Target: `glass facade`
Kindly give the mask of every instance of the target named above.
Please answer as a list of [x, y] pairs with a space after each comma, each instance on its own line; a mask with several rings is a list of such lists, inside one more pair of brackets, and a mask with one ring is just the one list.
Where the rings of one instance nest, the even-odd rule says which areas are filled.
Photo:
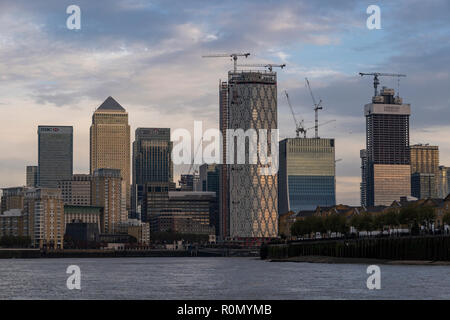
[[365, 185], [360, 188], [367, 193], [360, 198], [365, 199], [367, 206], [389, 205], [394, 201], [411, 194], [411, 156], [409, 144], [409, 118], [411, 109], [409, 104], [403, 104], [401, 98], [394, 96], [394, 90], [383, 87], [379, 96], [373, 97], [372, 101], [373, 103], [365, 105], [366, 127], [366, 159], [364, 159], [367, 165], [362, 173], [362, 180]]
[[71, 179], [73, 171], [73, 127], [69, 126], [38, 126], [38, 181], [37, 185], [46, 188], [57, 188], [59, 182], [57, 181]]
[[132, 201], [132, 217], [137, 219], [142, 212], [142, 205], [144, 189], [145, 184], [151, 182], [173, 182], [173, 166], [171, 157], [172, 147], [172, 143], [170, 140], [170, 128], [137, 128], [135, 134], [135, 140], [133, 144], [133, 178]]
[[279, 212], [284, 213], [291, 211], [297, 212], [301, 210], [314, 210], [318, 206], [332, 206], [336, 204], [335, 179], [335, 154], [334, 139], [296, 138], [288, 138], [280, 142], [280, 159], [279, 182]]

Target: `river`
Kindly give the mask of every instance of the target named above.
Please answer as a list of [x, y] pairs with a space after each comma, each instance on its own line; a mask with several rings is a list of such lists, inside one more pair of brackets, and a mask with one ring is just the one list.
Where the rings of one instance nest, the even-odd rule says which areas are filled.
[[[263, 261], [253, 258], [196, 258], [120, 258], [66, 259], [10, 259], [0, 260], [0, 299], [223, 299], [227, 300], [236, 299], [450, 299], [450, 266], [413, 266], [381, 265], [381, 290], [369, 290], [366, 285], [367, 275], [366, 270], [368, 265], [358, 264], [325, 264]], [[66, 285], [67, 277], [66, 270], [69, 265], [78, 265], [81, 271], [81, 290], [69, 290]]]

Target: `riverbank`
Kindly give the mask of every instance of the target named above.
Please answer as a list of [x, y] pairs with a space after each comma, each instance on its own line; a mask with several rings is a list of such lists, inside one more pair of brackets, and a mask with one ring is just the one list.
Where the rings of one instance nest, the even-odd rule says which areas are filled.
[[383, 264], [390, 265], [409, 265], [432, 266], [450, 266], [450, 261], [438, 261], [416, 260], [393, 260], [379, 259], [357, 258], [348, 258], [325, 256], [299, 256], [283, 259], [271, 259], [270, 262], [286, 262], [309, 263], [339, 264], [354, 264], [377, 265]]
[[381, 262], [392, 261], [400, 261], [396, 264], [415, 261], [422, 261], [428, 264], [433, 261], [446, 261], [450, 262], [450, 236], [437, 235], [437, 236], [428, 235], [428, 236], [389, 237], [381, 238], [332, 239], [294, 241], [285, 243], [271, 243], [261, 248], [261, 259], [278, 260], [283, 260], [296, 258], [301, 259], [308, 259], [308, 257], [324, 257], [337, 258], [335, 261], [364, 261], [367, 259]]
[[0, 259], [25, 259], [48, 258], [127, 258], [150, 257], [259, 257], [259, 251], [244, 249], [212, 248], [202, 248], [191, 250], [172, 250], [158, 249], [140, 250], [132, 249], [128, 250], [92, 249], [81, 250], [76, 249], [52, 250], [46, 251], [38, 249], [18, 249], [0, 249]]

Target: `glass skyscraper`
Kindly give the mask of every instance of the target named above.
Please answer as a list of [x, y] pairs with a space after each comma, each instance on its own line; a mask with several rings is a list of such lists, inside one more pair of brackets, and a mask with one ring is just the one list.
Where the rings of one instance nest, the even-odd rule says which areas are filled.
[[71, 179], [73, 171], [73, 126], [38, 126], [38, 133], [38, 186], [46, 188], [57, 188], [58, 184], [58, 181]]
[[137, 218], [142, 208], [143, 192], [146, 183], [159, 182], [173, 182], [173, 165], [171, 156], [172, 148], [172, 143], [170, 140], [170, 128], [137, 128], [135, 134], [135, 140], [133, 143], [133, 179], [132, 202], [132, 215]]
[[279, 152], [280, 156], [279, 169], [279, 183], [278, 188], [279, 192], [278, 203], [280, 214], [286, 213], [290, 211], [313, 210], [318, 206], [332, 206], [336, 204], [335, 171], [335, 150], [334, 139], [310, 138], [288, 138], [281, 141]]
[[398, 200], [404, 196], [409, 196], [411, 192], [411, 158], [409, 144], [409, 127], [410, 105], [402, 103], [402, 98], [394, 96], [394, 90], [383, 87], [379, 95], [373, 97], [372, 104], [365, 104], [366, 128], [367, 171], [362, 173], [366, 178], [366, 184], [363, 188], [366, 193], [365, 198], [368, 206], [391, 205], [394, 200]]

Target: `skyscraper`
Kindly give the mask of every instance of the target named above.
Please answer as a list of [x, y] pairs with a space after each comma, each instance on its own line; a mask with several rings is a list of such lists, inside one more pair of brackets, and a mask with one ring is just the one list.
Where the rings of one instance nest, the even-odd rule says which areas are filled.
[[133, 143], [133, 170], [132, 211], [135, 217], [142, 207], [143, 192], [145, 184], [149, 182], [173, 182], [173, 166], [171, 153], [173, 144], [170, 140], [170, 128], [137, 128], [135, 134], [135, 140]]
[[230, 233], [229, 216], [230, 212], [229, 211], [229, 165], [226, 164], [227, 139], [226, 134], [229, 124], [228, 87], [228, 83], [226, 82], [219, 81], [219, 112], [220, 130], [222, 135], [221, 158], [219, 184], [219, 234], [222, 239], [229, 237]]
[[280, 214], [292, 211], [297, 212], [301, 210], [315, 210], [317, 206], [332, 206], [336, 204], [335, 187], [335, 150], [334, 139], [312, 138], [289, 138], [281, 141], [279, 155], [280, 159], [278, 176], [279, 180], [278, 191], [279, 189], [278, 204], [278, 209]]
[[[254, 144], [254, 140], [237, 141], [237, 137], [229, 135], [227, 143], [227, 159], [238, 159], [238, 149], [245, 149], [246, 164], [240, 164], [233, 161], [233, 164], [228, 164], [229, 188], [229, 234], [231, 238], [265, 238], [276, 237], [278, 233], [278, 187], [277, 174], [264, 175], [263, 171], [266, 166], [261, 162], [261, 158], [255, 153], [250, 154], [250, 145]], [[259, 130], [267, 130], [267, 153], [271, 152], [273, 148], [278, 148], [277, 141], [270, 141], [271, 130], [277, 130], [277, 81], [275, 72], [229, 72], [228, 85], [228, 130], [242, 130], [246, 132], [254, 131], [259, 142], [265, 140]], [[250, 159], [256, 160], [256, 163], [250, 163]]]
[[[424, 145], [420, 144], [410, 146], [411, 162], [411, 170], [412, 178], [414, 181], [414, 186], [412, 182], [412, 191], [411, 195], [420, 199], [430, 197], [435, 199], [438, 195], [438, 187], [439, 155], [439, 151], [438, 146], [431, 146], [427, 144]], [[434, 179], [434, 181], [429, 181], [430, 179]]]
[[38, 181], [37, 185], [46, 188], [57, 188], [58, 181], [71, 178], [73, 171], [73, 127], [69, 126], [38, 126]]
[[366, 197], [368, 206], [379, 205], [390, 205], [394, 200], [398, 200], [403, 196], [409, 196], [411, 193], [411, 175], [409, 141], [409, 127], [410, 105], [402, 103], [401, 97], [394, 97], [394, 90], [383, 87], [379, 96], [374, 96], [371, 104], [365, 105], [366, 129], [367, 171]]
[[27, 166], [26, 169], [26, 186], [32, 188], [36, 187], [37, 186], [38, 174], [38, 166]]
[[122, 183], [123, 199], [126, 204], [126, 209], [129, 210], [131, 201], [130, 196], [130, 127], [128, 123], [128, 114], [124, 108], [116, 101], [112, 97], [108, 97], [95, 111], [92, 118], [92, 124], [90, 128], [90, 173], [93, 174], [96, 169], [119, 169], [122, 179]]

